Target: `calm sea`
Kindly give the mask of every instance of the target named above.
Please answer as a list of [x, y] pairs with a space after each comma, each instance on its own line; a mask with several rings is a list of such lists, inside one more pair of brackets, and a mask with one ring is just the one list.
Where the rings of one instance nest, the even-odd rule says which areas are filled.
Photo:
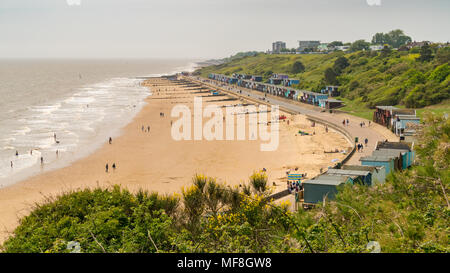
[[[192, 61], [184, 60], [0, 60], [0, 187], [4, 187], [36, 173], [62, 167], [92, 152], [106, 141], [109, 136], [116, 136], [120, 134], [120, 129], [128, 123], [142, 107], [144, 98], [150, 95], [150, 90], [140, 86], [141, 80], [135, 77], [156, 76], [193, 69], [194, 65]], [[41, 156], [44, 160], [44, 168], [40, 164]]]

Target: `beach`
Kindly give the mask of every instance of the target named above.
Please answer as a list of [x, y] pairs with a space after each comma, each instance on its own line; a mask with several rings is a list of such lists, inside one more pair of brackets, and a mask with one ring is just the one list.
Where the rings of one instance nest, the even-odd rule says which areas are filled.
[[[344, 153], [325, 153], [325, 151], [348, 150], [350, 143], [340, 134], [330, 129], [326, 132], [325, 127], [316, 123], [314, 128], [304, 115], [292, 115], [279, 111], [288, 118], [279, 122], [279, 147], [274, 151], [261, 151], [260, 146], [262, 140], [236, 140], [232, 141], [222, 140], [174, 140], [171, 134], [171, 124], [177, 120], [169, 115], [175, 105], [182, 104], [192, 109], [194, 97], [203, 97], [203, 107], [214, 104], [220, 107], [244, 103], [244, 101], [233, 100], [221, 93], [217, 98], [203, 89], [183, 86], [163, 78], [151, 78], [142, 83], [149, 88], [152, 94], [145, 99], [145, 104], [128, 125], [122, 128], [119, 136], [112, 138], [111, 145], [106, 137], [104, 144], [93, 153], [74, 162], [69, 166], [44, 172], [4, 188], [0, 189], [0, 241], [4, 241], [17, 225], [20, 218], [28, 214], [33, 204], [72, 190], [119, 185], [132, 191], [140, 189], [166, 194], [180, 193], [182, 188], [190, 184], [193, 176], [198, 173], [213, 177], [219, 181], [231, 186], [238, 186], [248, 182], [248, 178], [253, 172], [265, 169], [274, 193], [286, 189], [286, 171], [291, 170], [292, 173], [306, 173], [308, 178], [313, 177], [345, 157]], [[298, 134], [299, 130], [310, 134], [302, 136]], [[114, 163], [116, 168], [111, 168]], [[248, 129], [248, 117], [246, 123]]]

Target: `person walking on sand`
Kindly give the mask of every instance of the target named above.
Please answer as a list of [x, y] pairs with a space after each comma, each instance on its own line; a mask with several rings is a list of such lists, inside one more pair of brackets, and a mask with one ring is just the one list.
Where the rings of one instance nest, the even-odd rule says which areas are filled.
[[116, 164], [114, 162], [112, 166], [114, 172], [116, 168]]
[[56, 143], [56, 133], [54, 133], [54, 139]]
[[141, 128], [142, 132], [144, 132], [144, 126], [143, 124]]
[[18, 156], [19, 155], [17, 149], [15, 155]]
[[109, 168], [108, 163], [106, 163], [105, 169], [105, 173], [106, 171], [108, 174], [108, 170]]
[[9, 162], [11, 163], [11, 168], [13, 168], [13, 161]]
[[365, 142], [366, 148], [368, 144], [368, 139], [366, 137]]
[[347, 126], [349, 126], [349, 120], [348, 119], [346, 120]]
[[41, 160], [41, 165], [45, 164], [44, 163], [44, 160], [42, 156], [41, 155], [40, 162]]
[[112, 139], [113, 138], [109, 137], [109, 144], [112, 144]]
[[150, 126], [147, 126], [147, 129], [149, 133], [150, 131]]
[[58, 158], [59, 154], [59, 151], [57, 149], [56, 151], [56, 155]]

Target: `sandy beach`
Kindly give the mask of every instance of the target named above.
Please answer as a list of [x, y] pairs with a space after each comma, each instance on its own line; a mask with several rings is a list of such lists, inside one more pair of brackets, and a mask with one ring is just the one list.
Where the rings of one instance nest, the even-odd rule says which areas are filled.
[[[306, 173], [309, 178], [318, 174], [321, 170], [333, 165], [332, 160], [341, 160], [346, 156], [341, 153], [325, 153], [325, 151], [346, 150], [351, 146], [344, 137], [330, 129], [327, 133], [322, 125], [311, 126], [304, 116], [279, 113], [287, 116], [287, 121], [280, 122], [280, 133], [278, 150], [270, 152], [260, 151], [261, 140], [228, 140], [174, 141], [171, 135], [171, 121], [175, 122], [176, 118], [170, 118], [170, 112], [176, 104], [185, 104], [192, 110], [194, 96], [203, 96], [203, 107], [212, 104], [223, 106], [244, 103], [238, 100], [231, 100], [226, 96], [212, 96], [204, 90], [178, 85], [164, 78], [153, 78], [145, 82], [153, 94], [146, 99], [146, 104], [141, 111], [122, 131], [121, 136], [113, 139], [111, 145], [105, 138], [105, 144], [94, 153], [78, 161], [67, 167], [43, 173], [0, 190], [0, 242], [4, 241], [17, 225], [19, 219], [28, 213], [32, 204], [43, 201], [47, 196], [54, 196], [66, 191], [98, 186], [105, 187], [117, 184], [132, 191], [142, 189], [164, 193], [180, 192], [182, 187], [190, 184], [194, 173], [201, 173], [215, 178], [219, 181], [234, 186], [247, 182], [249, 176], [255, 171], [267, 169], [270, 185], [274, 185], [274, 192], [286, 189], [286, 170], [298, 168], [298, 173]], [[301, 136], [297, 133], [301, 130], [311, 135]], [[105, 164], [109, 164], [109, 172], [105, 171]], [[114, 162], [117, 169], [111, 169]], [[150, 132], [145, 131], [150, 125]], [[163, 118], [159, 113], [165, 113]]]

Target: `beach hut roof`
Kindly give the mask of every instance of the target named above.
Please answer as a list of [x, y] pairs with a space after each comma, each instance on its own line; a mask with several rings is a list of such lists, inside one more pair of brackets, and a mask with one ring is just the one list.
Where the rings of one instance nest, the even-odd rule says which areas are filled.
[[383, 110], [395, 110], [399, 109], [399, 108], [392, 106], [376, 106], [376, 108]]
[[400, 156], [398, 155], [410, 152], [408, 150], [392, 149], [378, 149], [380, 150], [375, 150], [372, 152], [382, 155], [382, 154], [393, 155]]
[[347, 176], [330, 176], [322, 175], [313, 180], [304, 181], [303, 184], [325, 185], [330, 185], [337, 186], [343, 184], [347, 181], [349, 177]]
[[361, 156], [360, 161], [367, 161], [384, 162], [389, 162], [393, 159], [392, 155], [391, 157], [387, 156], [368, 156], [366, 157], [362, 157]]
[[366, 176], [370, 174], [370, 171], [358, 170], [352, 170], [334, 169], [330, 169], [325, 173], [327, 174], [336, 175], [340, 175], [340, 176], [344, 175], [351, 176]]
[[386, 142], [382, 141], [377, 143], [376, 147], [377, 151], [379, 149], [395, 149], [406, 150], [410, 151], [412, 148], [413, 147], [413, 143], [409, 142]]
[[343, 165], [342, 168], [344, 170], [359, 170], [373, 172], [375, 170], [379, 170], [385, 168], [382, 166], [373, 166], [355, 165]]
[[409, 120], [420, 121], [420, 117], [418, 117], [415, 115], [396, 115], [396, 119], [397, 118], [400, 120]]

